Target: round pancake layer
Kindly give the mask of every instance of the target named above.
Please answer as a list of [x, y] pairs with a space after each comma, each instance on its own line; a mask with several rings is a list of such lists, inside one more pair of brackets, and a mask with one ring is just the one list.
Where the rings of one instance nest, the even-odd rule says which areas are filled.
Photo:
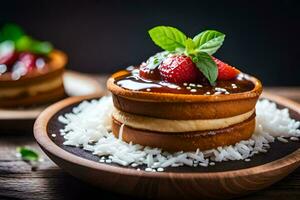
[[0, 101], [0, 107], [5, 107], [9, 108], [13, 107], [32, 106], [43, 104], [45, 104], [57, 101], [65, 97], [67, 97], [66, 96], [63, 84], [62, 86], [61, 84], [60, 86], [54, 89], [39, 93], [35, 95], [29, 96], [25, 96], [23, 97], [21, 96], [17, 98], [12, 98]]
[[[249, 139], [254, 131], [255, 127], [255, 113], [250, 118], [240, 123], [232, 125], [228, 127], [221, 129], [212, 130], [204, 131], [182, 132], [173, 133], [151, 131], [147, 130], [136, 129], [126, 125], [123, 126], [122, 135], [122, 140], [127, 142], [131, 142], [145, 146], [155, 147], [172, 152], [184, 150], [185, 151], [206, 150], [222, 146], [232, 145], [243, 140]], [[112, 126], [112, 131], [115, 136], [119, 138], [119, 133], [122, 123], [118, 122], [117, 120], [113, 119]]]
[[182, 120], [174, 120], [158, 118], [149, 117], [145, 116], [132, 114], [121, 111], [117, 109], [114, 109], [113, 118], [121, 123], [136, 129], [147, 130], [151, 131], [164, 132], [188, 132], [197, 131], [212, 130], [225, 128], [232, 125], [237, 124], [244, 121], [254, 114], [255, 110], [254, 109], [250, 111], [236, 116], [224, 118], [212, 119], [204, 119]]
[[117, 85], [115, 82], [119, 77], [124, 75], [125, 72], [120, 71], [112, 75], [107, 82], [107, 88], [112, 94], [114, 106], [119, 110], [129, 113], [139, 115], [149, 116], [149, 117], [180, 120], [201, 119], [212, 119], [232, 117], [238, 115], [248, 112], [254, 109], [259, 96], [262, 91], [262, 86], [259, 80], [254, 77], [247, 75], [254, 86], [252, 90], [246, 92], [229, 94], [227, 95], [202, 95], [184, 94], [162, 93], [130, 90]]

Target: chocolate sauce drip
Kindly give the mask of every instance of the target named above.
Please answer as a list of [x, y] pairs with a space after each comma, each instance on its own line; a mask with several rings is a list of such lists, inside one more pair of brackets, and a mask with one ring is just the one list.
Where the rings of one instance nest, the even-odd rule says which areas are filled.
[[115, 83], [119, 86], [125, 89], [137, 91], [153, 92], [162, 93], [188, 94], [201, 95], [214, 95], [240, 93], [252, 90], [254, 87], [254, 85], [247, 74], [240, 73], [235, 79], [223, 81], [219, 80], [217, 81], [215, 86], [212, 86], [207, 83], [189, 83], [177, 84], [154, 80], [148, 80], [141, 78], [138, 74], [138, 69], [134, 69], [130, 71], [126, 75], [116, 78]]

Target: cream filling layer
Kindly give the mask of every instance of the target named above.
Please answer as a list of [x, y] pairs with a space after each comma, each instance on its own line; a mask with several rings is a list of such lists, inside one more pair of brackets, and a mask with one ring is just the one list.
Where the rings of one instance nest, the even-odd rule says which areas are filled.
[[29, 96], [33, 96], [39, 93], [49, 91], [59, 87], [62, 85], [63, 85], [63, 81], [62, 77], [58, 77], [50, 81], [49, 80], [39, 83], [33, 83], [32, 85], [26, 86], [19, 86], [15, 88], [10, 87], [10, 88], [5, 89], [5, 88], [0, 89], [0, 98], [5, 98], [16, 97], [25, 93], [29, 95]]
[[114, 108], [113, 114], [113, 118], [120, 122], [120, 123], [124, 124], [133, 128], [161, 132], [183, 132], [200, 131], [220, 129], [228, 127], [232, 125], [240, 123], [248, 119], [255, 111], [255, 109], [243, 114], [231, 117], [226, 118], [214, 119], [209, 119], [187, 120], [173, 120], [149, 117], [138, 115], [127, 113]]

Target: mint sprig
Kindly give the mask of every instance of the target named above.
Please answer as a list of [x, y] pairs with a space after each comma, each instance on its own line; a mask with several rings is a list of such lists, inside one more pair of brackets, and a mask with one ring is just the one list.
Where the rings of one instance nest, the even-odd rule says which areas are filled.
[[7, 24], [3, 26], [0, 32], [0, 42], [7, 41], [5, 40], [10, 40], [14, 42], [21, 38], [25, 34], [23, 30], [20, 26], [13, 24]]
[[25, 147], [17, 147], [16, 151], [17, 149], [17, 151], [20, 155], [22, 159], [22, 160], [27, 161], [38, 161], [39, 157], [39, 155], [35, 150]]
[[202, 73], [209, 81], [211, 85], [215, 85], [215, 82], [218, 76], [218, 69], [215, 62], [214, 62], [209, 54], [205, 52], [199, 52], [195, 55], [191, 55], [192, 57], [193, 62], [195, 63], [197, 67]]
[[46, 55], [50, 53], [53, 49], [53, 47], [51, 43], [47, 42], [39, 41], [32, 38], [26, 35], [24, 35], [16, 41], [15, 42], [16, 49], [19, 51], [28, 51], [33, 53]]
[[149, 34], [154, 43], [163, 49], [170, 52], [175, 53], [183, 53], [191, 58], [198, 68], [209, 81], [211, 85], [214, 85], [217, 79], [218, 75], [218, 69], [214, 61], [211, 56], [213, 54], [221, 47], [225, 38], [224, 34], [218, 31], [212, 30], [208, 30], [204, 31], [197, 35], [192, 39], [187, 37], [184, 33], [177, 29], [173, 27], [167, 26], [159, 26], [153, 28], [149, 30]]
[[26, 34], [21, 27], [15, 24], [7, 24], [3, 26], [3, 27], [0, 31], [0, 42], [6, 41], [8, 40], [14, 42], [17, 51], [26, 51], [38, 54], [46, 55], [50, 53], [53, 49], [53, 47], [51, 43], [34, 39]]
[[154, 42], [157, 45], [163, 49], [169, 51], [174, 51], [179, 48], [180, 50], [180, 48], [184, 49], [185, 47], [185, 42], [187, 38], [186, 35], [177, 29], [173, 27], [167, 26], [158, 26], [154, 28], [153, 28], [147, 32], [149, 33], [151, 38]]
[[188, 55], [192, 55], [196, 53], [195, 50], [195, 46], [196, 48], [195, 42], [190, 38], [188, 38], [185, 43], [185, 54]]
[[210, 55], [214, 54], [222, 45], [225, 38], [225, 36], [223, 33], [213, 30], [208, 30], [204, 31], [194, 37], [193, 40], [195, 42], [196, 50], [200, 52], [205, 52], [209, 54]]

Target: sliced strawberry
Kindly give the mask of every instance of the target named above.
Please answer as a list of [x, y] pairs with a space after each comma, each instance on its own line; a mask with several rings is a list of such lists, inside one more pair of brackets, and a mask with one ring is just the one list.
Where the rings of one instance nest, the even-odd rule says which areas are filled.
[[184, 55], [175, 55], [165, 59], [160, 65], [158, 68], [161, 76], [163, 80], [168, 82], [175, 83], [189, 83], [196, 82], [198, 77], [199, 77], [199, 71], [196, 66], [192, 61], [191, 58]]
[[36, 66], [35, 61], [36, 63], [36, 56], [34, 54], [27, 52], [23, 52], [25, 53], [21, 53], [19, 56], [19, 61], [21, 61], [25, 66], [28, 72], [33, 70]]
[[12, 66], [15, 61], [17, 60], [18, 56], [19, 55], [15, 52], [12, 52], [4, 55], [0, 55], [0, 64], [4, 64], [8, 66], [8, 67]]
[[218, 69], [218, 78], [216, 79], [221, 80], [229, 80], [235, 78], [240, 72], [239, 70], [233, 67], [226, 63], [225, 63], [214, 57], [212, 57], [215, 62], [216, 62]]
[[7, 41], [0, 43], [0, 64], [5, 64], [8, 69], [9, 70], [15, 62], [17, 59], [18, 55], [15, 51], [14, 44], [10, 41]]
[[160, 80], [160, 75], [159, 71], [157, 67], [153, 69], [147, 66], [146, 63], [143, 63], [140, 67], [139, 71], [139, 75], [143, 78], [145, 79], [156, 80]]

